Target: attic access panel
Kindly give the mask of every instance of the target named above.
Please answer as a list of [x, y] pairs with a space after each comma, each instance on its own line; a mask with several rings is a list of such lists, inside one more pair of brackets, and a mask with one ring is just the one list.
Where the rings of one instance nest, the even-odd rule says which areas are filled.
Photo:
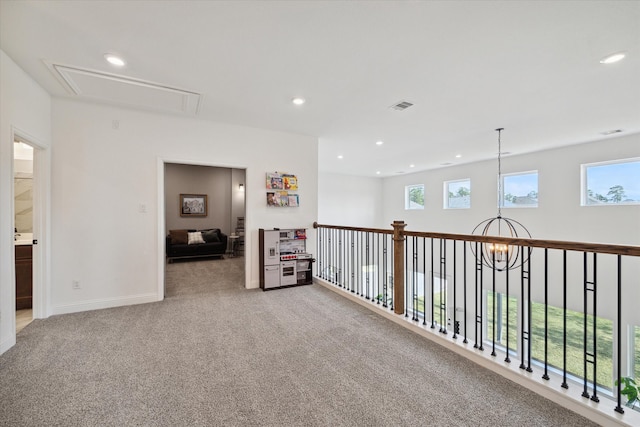
[[81, 97], [142, 108], [195, 115], [199, 112], [201, 100], [201, 94], [169, 86], [124, 76], [52, 63], [46, 63], [54, 74], [71, 94]]

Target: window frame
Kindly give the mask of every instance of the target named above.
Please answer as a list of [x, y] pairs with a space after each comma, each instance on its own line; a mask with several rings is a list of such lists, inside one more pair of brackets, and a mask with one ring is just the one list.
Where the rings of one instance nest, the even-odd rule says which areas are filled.
[[[539, 208], [539, 172], [536, 168], [536, 170], [532, 170], [512, 173], [501, 174], [499, 178], [498, 186], [499, 190], [498, 199], [498, 208], [515, 209]], [[528, 205], [521, 205], [505, 206], [504, 202], [505, 190], [505, 178], [509, 177], [525, 175], [531, 175], [536, 174], [536, 193], [538, 194], [535, 205], [534, 204]]]
[[587, 203], [588, 199], [588, 169], [591, 167], [596, 167], [630, 163], [640, 163], [640, 157], [632, 157], [634, 158], [629, 158], [581, 164], [580, 169], [580, 207], [621, 206], [629, 206], [640, 205], [640, 200], [631, 202], [609, 203], [593, 203], [591, 204]]
[[[443, 183], [443, 209], [471, 209], [471, 178], [464, 178], [466, 179], [461, 179], [445, 181]], [[449, 204], [450, 199], [449, 194], [449, 184], [459, 183], [461, 182], [468, 182], [468, 187], [470, 195], [469, 196], [469, 201], [468, 206], [452, 207]]]
[[[425, 206], [425, 185], [423, 184], [411, 184], [409, 185], [405, 185], [405, 210], [424, 210]], [[413, 188], [420, 188], [421, 186], [423, 198], [423, 203], [421, 206], [415, 207], [411, 207], [410, 192]]]

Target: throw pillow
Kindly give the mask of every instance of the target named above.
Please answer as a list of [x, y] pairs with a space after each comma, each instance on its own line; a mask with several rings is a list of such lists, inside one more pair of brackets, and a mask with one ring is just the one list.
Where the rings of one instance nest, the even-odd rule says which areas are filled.
[[188, 243], [189, 245], [196, 244], [203, 244], [206, 242], [203, 240], [202, 233], [200, 232], [188, 232]]
[[206, 243], [215, 243], [220, 242], [220, 241], [217, 230], [206, 230], [208, 231], [203, 231], [202, 234], [203, 238]]
[[170, 230], [169, 232], [171, 240], [171, 244], [187, 244], [188, 242], [188, 234], [187, 230]]

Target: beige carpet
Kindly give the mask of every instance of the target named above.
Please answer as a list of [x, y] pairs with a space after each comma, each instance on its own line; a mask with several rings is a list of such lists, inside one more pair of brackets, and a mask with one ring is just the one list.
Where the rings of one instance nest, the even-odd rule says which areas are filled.
[[167, 298], [162, 302], [64, 315], [34, 321], [18, 334], [17, 345], [0, 357], [0, 426], [441, 426], [591, 426], [595, 424], [387, 320], [321, 286], [312, 285], [265, 292], [243, 289], [242, 283], [230, 283], [221, 272], [242, 272], [242, 259], [174, 263], [168, 267]]
[[184, 295], [196, 295], [224, 290], [238, 290], [244, 288], [244, 271], [245, 257], [227, 257], [226, 255], [224, 259], [216, 259], [177, 261], [166, 265], [165, 282], [165, 297], [169, 298]]

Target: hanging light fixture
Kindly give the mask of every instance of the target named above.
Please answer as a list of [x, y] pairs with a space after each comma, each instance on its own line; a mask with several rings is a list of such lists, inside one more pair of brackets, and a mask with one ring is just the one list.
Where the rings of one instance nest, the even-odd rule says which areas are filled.
[[[501, 172], [501, 133], [505, 128], [499, 128], [495, 130], [498, 132], [498, 213], [496, 217], [490, 218], [483, 221], [474, 228], [472, 234], [476, 235], [513, 238], [522, 237], [530, 238], [531, 236], [528, 230], [522, 224], [515, 220], [503, 217], [501, 210], [503, 198], [502, 193], [502, 188], [503, 182]], [[476, 254], [475, 245], [471, 244], [471, 250], [475, 257], [480, 256], [484, 265], [499, 271], [504, 271], [515, 268], [520, 260], [525, 263], [529, 257], [531, 249], [503, 243], [496, 243], [484, 242], [480, 244], [480, 253]]]

